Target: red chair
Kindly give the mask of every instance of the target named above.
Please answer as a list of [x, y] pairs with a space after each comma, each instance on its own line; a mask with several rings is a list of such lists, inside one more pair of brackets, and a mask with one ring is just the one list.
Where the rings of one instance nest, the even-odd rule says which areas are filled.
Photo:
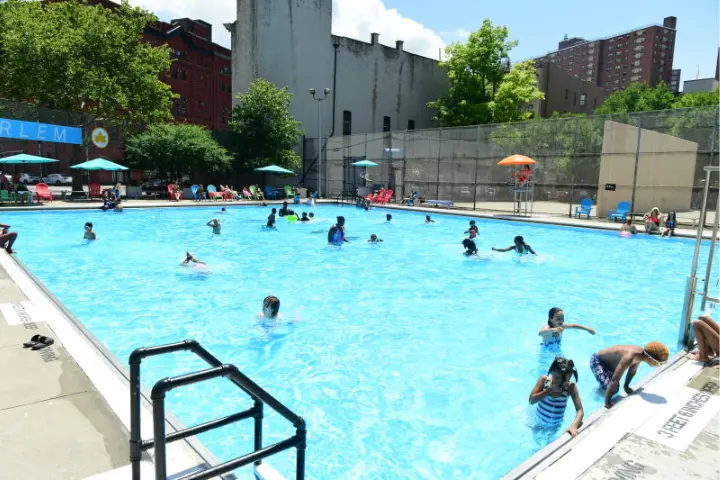
[[[171, 184], [167, 186], [167, 189], [169, 196], [170, 201], [175, 200], [176, 200], [175, 195], [175, 186]], [[183, 195], [182, 190], [178, 187], [177, 191], [179, 192], [179, 197], [178, 201], [183, 199]]]
[[369, 200], [373, 203], [377, 202], [385, 193], [385, 189], [381, 188], [378, 193], [373, 195], [372, 193], [365, 198]]
[[101, 199], [103, 198], [101, 185], [97, 183], [90, 183], [89, 186], [89, 199]]
[[38, 200], [42, 200], [44, 199], [52, 202], [53, 200], [52, 192], [48, 188], [47, 184], [43, 183], [37, 183], [36, 188], [35, 195]]
[[376, 199], [377, 203], [382, 204], [387, 204], [390, 200], [391, 199], [393, 194], [393, 190], [389, 189], [385, 194], [385, 195]]

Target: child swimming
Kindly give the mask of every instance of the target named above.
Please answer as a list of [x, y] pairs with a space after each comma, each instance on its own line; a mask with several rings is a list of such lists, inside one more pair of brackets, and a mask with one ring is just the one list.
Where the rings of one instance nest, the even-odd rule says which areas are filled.
[[661, 236], [662, 237], [670, 237], [674, 235], [674, 231], [677, 223], [676, 217], [676, 213], [674, 211], [669, 213], [666, 219], [665, 224], [665, 228]]
[[504, 249], [498, 249], [493, 246], [492, 250], [498, 252], [507, 252], [513, 250], [519, 255], [524, 255], [531, 254], [536, 255], [536, 253], [529, 245], [525, 243], [522, 236], [516, 236], [514, 239], [514, 245]]
[[370, 238], [368, 241], [368, 243], [382, 243], [383, 241], [383, 240], [378, 238], [376, 234], [371, 234]]
[[531, 405], [537, 404], [536, 411], [536, 419], [538, 424], [543, 427], [556, 428], [563, 423], [568, 397], [572, 398], [576, 411], [575, 419], [567, 430], [571, 437], [575, 437], [583, 419], [584, 411], [576, 384], [571, 381], [573, 375], [578, 382], [578, 375], [573, 361], [562, 357], [556, 357], [549, 369], [547, 375], [541, 375], [530, 394], [529, 401]]
[[182, 265], [189, 265], [191, 262], [195, 264], [204, 266], [206, 263], [195, 258], [190, 252], [186, 252], [186, 257], [185, 259], [182, 263]]
[[392, 218], [392, 215], [391, 214], [387, 214], [386, 217], [386, 222], [391, 222]]
[[267, 296], [263, 301], [262, 308], [262, 312], [258, 314], [258, 318], [271, 319], [278, 319], [280, 318], [279, 314], [280, 302], [279, 298], [272, 296]]
[[220, 234], [221, 232], [221, 225], [218, 219], [213, 219], [206, 224], [207, 226], [212, 227], [213, 231], [213, 234]]
[[555, 345], [559, 346], [561, 342], [564, 329], [579, 329], [584, 330], [594, 335], [595, 334], [595, 330], [591, 328], [576, 324], [569, 324], [564, 323], [564, 314], [563, 310], [557, 307], [554, 307], [549, 310], [547, 325], [542, 328], [538, 333], [542, 338], [543, 342], [543, 346], [547, 347]]
[[465, 249], [464, 255], [469, 256], [477, 255], [478, 250], [476, 245], [474, 241], [470, 239], [467, 238], [463, 240], [462, 244]]
[[84, 226], [84, 237], [82, 237], [86, 240], [96, 240], [96, 234], [93, 230], [93, 223], [91, 222], [86, 222]]
[[301, 222], [308, 222], [310, 221], [310, 217], [309, 219], [308, 216], [307, 212], [303, 212], [301, 218], [298, 220]]
[[431, 219], [431, 217], [430, 215], [426, 215], [425, 219], [425, 223], [427, 224], [431, 223], [435, 223], [435, 221]]
[[269, 215], [267, 219], [267, 224], [264, 226], [267, 228], [275, 228], [275, 223], [276, 219], [275, 218], [276, 212], [276, 208], [272, 208], [271, 214]]

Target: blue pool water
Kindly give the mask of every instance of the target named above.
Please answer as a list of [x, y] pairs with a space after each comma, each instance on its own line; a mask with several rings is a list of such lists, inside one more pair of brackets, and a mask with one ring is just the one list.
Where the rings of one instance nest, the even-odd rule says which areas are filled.
[[[132, 210], [119, 214], [96, 211], [8, 213], [2, 219], [20, 233], [17, 256], [123, 363], [135, 347], [195, 338], [225, 363], [232, 363], [308, 422], [308, 477], [316, 479], [372, 478], [377, 479], [497, 478], [546, 444], [551, 436], [533, 430], [527, 398], [537, 378], [553, 357], [540, 351], [537, 331], [545, 324], [549, 307], [563, 307], [567, 321], [595, 327], [597, 335], [567, 330], [562, 352], [577, 362], [586, 416], [602, 405], [587, 363], [591, 353], [611, 344], [664, 341], [674, 353], [685, 279], [691, 265], [692, 241], [651, 237], [620, 238], [617, 233], [478, 219], [480, 253], [489, 254], [491, 246], [507, 247], [518, 233], [540, 254], [538, 259], [519, 264], [509, 252], [474, 261], [460, 254], [468, 218], [436, 215], [437, 224], [424, 225], [424, 215], [394, 211], [392, 223], [386, 225], [384, 209], [366, 212], [350, 207], [315, 207], [317, 219], [313, 224], [290, 224], [278, 218], [278, 232], [261, 230], [269, 208], [231, 206], [223, 217], [215, 207]], [[168, 405], [186, 426], [251, 407], [249, 400], [220, 380], [171, 392]], [[199, 437], [220, 459], [229, 459], [252, 451], [252, 421], [245, 421]], [[162, 377], [205, 368], [189, 354], [179, 354], [145, 361], [144, 384], [149, 387]], [[256, 324], [263, 297], [276, 294], [281, 300], [281, 313], [294, 321], [267, 336]], [[338, 213], [347, 217], [347, 235], [356, 241], [341, 248], [326, 247], [326, 233]], [[264, 439], [266, 445], [291, 436], [294, 431], [281, 417], [267, 412]], [[209, 264], [209, 273], [178, 266], [187, 249]], [[291, 450], [270, 459], [271, 465], [291, 477], [295, 453]], [[81, 241], [85, 221], [93, 221], [99, 240], [88, 246]], [[222, 234], [215, 237], [205, 223], [213, 217], [222, 218]], [[371, 232], [385, 240], [380, 246], [365, 243]], [[569, 405], [565, 426], [571, 422], [575, 410]], [[643, 365], [637, 379], [650, 371]]]

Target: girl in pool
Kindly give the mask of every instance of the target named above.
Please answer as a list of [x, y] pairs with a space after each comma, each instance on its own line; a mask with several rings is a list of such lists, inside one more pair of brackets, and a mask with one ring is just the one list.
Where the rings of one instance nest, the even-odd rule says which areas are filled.
[[213, 231], [213, 234], [220, 234], [221, 232], [221, 225], [219, 220], [217, 219], [213, 219], [206, 224], [207, 226], [212, 227]]
[[536, 411], [536, 419], [539, 426], [547, 428], [559, 428], [563, 421], [568, 397], [572, 398], [576, 411], [576, 415], [574, 421], [566, 431], [574, 438], [577, 434], [578, 428], [581, 426], [584, 412], [577, 385], [571, 381], [573, 376], [578, 382], [578, 375], [573, 361], [562, 357], [557, 357], [551, 365], [547, 375], [540, 376], [531, 393], [529, 399], [531, 405], [537, 404]]
[[548, 320], [547, 325], [542, 328], [539, 333], [543, 340], [543, 346], [546, 347], [555, 346], [559, 347], [561, 343], [563, 331], [566, 329], [579, 329], [584, 330], [594, 335], [595, 334], [595, 330], [591, 328], [576, 324], [568, 324], [564, 323], [564, 314], [563, 310], [557, 307], [552, 307], [548, 313]]
[[507, 252], [513, 250], [519, 255], [525, 255], [529, 254], [536, 255], [536, 253], [529, 245], [525, 243], [522, 236], [516, 236], [514, 239], [514, 245], [504, 249], [498, 249], [493, 246], [492, 250], [498, 252]]

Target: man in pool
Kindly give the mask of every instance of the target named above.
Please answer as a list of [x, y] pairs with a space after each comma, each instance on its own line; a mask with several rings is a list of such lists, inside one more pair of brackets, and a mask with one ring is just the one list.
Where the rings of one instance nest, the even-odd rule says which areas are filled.
[[84, 237], [82, 237], [86, 240], [96, 240], [96, 234], [93, 230], [93, 223], [91, 222], [86, 222], [84, 226]]
[[498, 249], [493, 246], [492, 250], [498, 252], [507, 252], [513, 250], [519, 255], [525, 255], [529, 254], [536, 255], [536, 253], [529, 245], [525, 243], [522, 236], [516, 236], [514, 239], [514, 244], [508, 248], [502, 249]]
[[602, 388], [606, 389], [605, 398], [605, 408], [612, 408], [612, 397], [618, 392], [620, 381], [627, 370], [623, 390], [629, 395], [633, 394], [634, 390], [630, 388], [630, 384], [636, 373], [640, 364], [644, 362], [652, 366], [658, 366], [666, 362], [669, 356], [669, 352], [666, 346], [658, 342], [650, 342], [643, 347], [632, 345], [617, 345], [606, 348], [592, 355], [590, 362], [590, 367], [596, 379]]
[[275, 228], [275, 223], [276, 219], [275, 214], [276, 216], [276, 208], [272, 208], [271, 213], [268, 217], [267, 221], [266, 228]]
[[221, 232], [221, 225], [219, 220], [217, 219], [213, 219], [206, 224], [207, 226], [212, 227], [213, 231], [213, 234], [220, 234]]
[[4, 248], [10, 254], [14, 253], [12, 247], [17, 238], [17, 232], [9, 232], [10, 225], [0, 224], [0, 229], [2, 229], [0, 235], [0, 246]]
[[345, 218], [342, 216], [337, 216], [337, 223], [330, 228], [328, 232], [328, 243], [332, 245], [341, 245], [344, 243], [350, 243], [345, 236]]

